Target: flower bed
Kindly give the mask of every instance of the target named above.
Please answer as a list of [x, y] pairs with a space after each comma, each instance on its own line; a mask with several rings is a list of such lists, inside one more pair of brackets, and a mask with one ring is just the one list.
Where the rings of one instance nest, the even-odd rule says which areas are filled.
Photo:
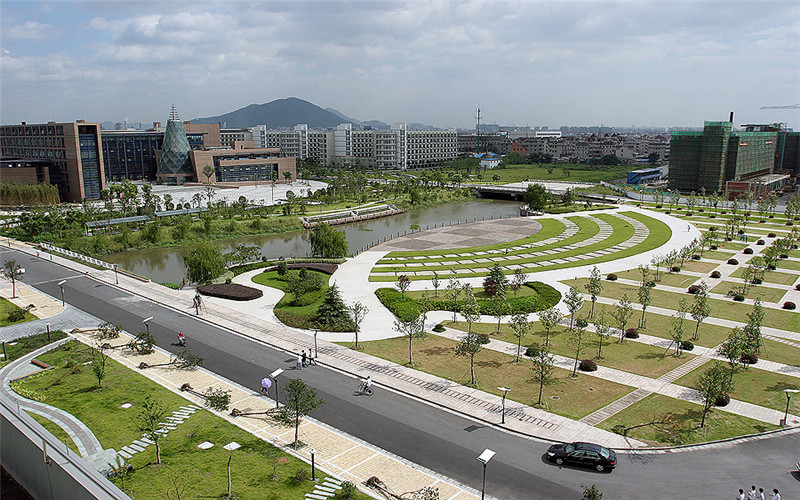
[[197, 287], [197, 291], [204, 295], [211, 296], [233, 300], [244, 301], [252, 300], [263, 296], [263, 292], [258, 289], [239, 284], [232, 283], [230, 284], [222, 284], [202, 285]]

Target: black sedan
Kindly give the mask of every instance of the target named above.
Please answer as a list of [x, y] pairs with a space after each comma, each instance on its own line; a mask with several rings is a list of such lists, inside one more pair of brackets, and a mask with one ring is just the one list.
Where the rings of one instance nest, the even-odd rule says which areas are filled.
[[578, 442], [565, 444], [554, 444], [548, 450], [547, 454], [549, 459], [560, 465], [567, 463], [592, 467], [601, 472], [607, 469], [612, 469], [617, 465], [617, 460], [615, 452], [597, 444]]

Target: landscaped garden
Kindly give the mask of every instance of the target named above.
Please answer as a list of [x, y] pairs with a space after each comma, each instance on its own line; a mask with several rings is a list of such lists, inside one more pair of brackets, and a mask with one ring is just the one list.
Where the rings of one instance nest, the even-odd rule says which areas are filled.
[[2, 327], [34, 320], [38, 318], [26, 310], [17, 306], [4, 298], [0, 298], [0, 327]]

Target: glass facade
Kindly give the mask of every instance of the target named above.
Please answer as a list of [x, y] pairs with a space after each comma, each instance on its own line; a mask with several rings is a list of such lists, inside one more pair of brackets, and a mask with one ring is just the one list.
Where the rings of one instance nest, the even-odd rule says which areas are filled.
[[142, 133], [103, 133], [102, 142], [106, 182], [119, 182], [125, 179], [134, 180], [155, 180], [157, 169], [156, 150], [162, 149], [164, 134], [157, 132], [144, 132]]
[[163, 146], [157, 170], [157, 175], [164, 175], [164, 182], [171, 182], [174, 178], [176, 183], [181, 184], [188, 178], [194, 178], [194, 170], [189, 155], [190, 147], [187, 136], [181, 122], [176, 120], [168, 120], [163, 141]]
[[81, 163], [83, 177], [84, 197], [88, 199], [97, 199], [100, 197], [101, 185], [101, 170], [99, 145], [97, 140], [96, 127], [92, 127], [78, 126], [80, 147]]

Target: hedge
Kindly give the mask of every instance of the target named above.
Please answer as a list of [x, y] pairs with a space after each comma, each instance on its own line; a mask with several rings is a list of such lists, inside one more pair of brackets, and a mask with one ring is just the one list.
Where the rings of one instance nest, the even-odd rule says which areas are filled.
[[[333, 270], [335, 271], [339, 264], [343, 263], [346, 259], [300, 258], [285, 259], [288, 269], [298, 269], [304, 267], [308, 269], [318, 270], [332, 275], [332, 271], [328, 271], [329, 266], [312, 266], [307, 264], [334, 264]], [[252, 270], [272, 267], [277, 265], [278, 261], [272, 259], [271, 261], [257, 262], [234, 266], [228, 269], [233, 272], [235, 276]]]
[[234, 300], [243, 301], [252, 300], [263, 296], [263, 292], [258, 289], [239, 284], [232, 284], [222, 284], [202, 285], [197, 287], [197, 291], [201, 294], [211, 296]]

